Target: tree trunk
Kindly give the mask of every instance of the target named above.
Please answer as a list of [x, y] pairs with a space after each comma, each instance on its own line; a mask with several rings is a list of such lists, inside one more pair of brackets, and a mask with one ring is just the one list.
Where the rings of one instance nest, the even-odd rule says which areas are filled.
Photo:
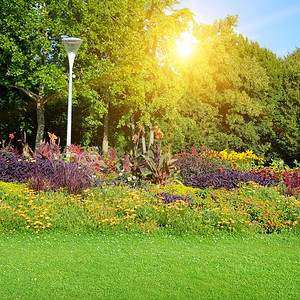
[[134, 143], [134, 137], [136, 133], [135, 132], [135, 128], [134, 115], [132, 114], [130, 118], [131, 122], [131, 134], [132, 140]]
[[45, 114], [45, 107], [43, 102], [37, 102], [37, 131], [35, 145], [35, 152], [37, 151], [39, 147], [42, 142], [44, 137], [45, 123], [45, 117], [44, 112]]
[[143, 127], [142, 132], [142, 149], [144, 155], [147, 151], [146, 144], [145, 134], [145, 130]]
[[150, 131], [149, 142], [149, 143], [148, 149], [150, 149], [153, 144], [154, 140], [154, 134], [152, 130], [153, 129], [151, 125]]
[[109, 152], [108, 151], [108, 127], [109, 115], [108, 108], [109, 110], [109, 105], [107, 102], [107, 111], [104, 115], [104, 131], [103, 135], [102, 150], [105, 153]]

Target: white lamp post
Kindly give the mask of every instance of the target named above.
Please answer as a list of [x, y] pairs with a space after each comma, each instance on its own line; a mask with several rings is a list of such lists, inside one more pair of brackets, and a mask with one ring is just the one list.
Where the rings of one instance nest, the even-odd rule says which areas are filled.
[[80, 46], [83, 40], [82, 39], [70, 37], [71, 38], [67, 38], [63, 39], [63, 42], [68, 55], [69, 65], [69, 85], [68, 104], [68, 108], [67, 129], [67, 145], [66, 143], [67, 149], [68, 149], [71, 144], [71, 130], [72, 110], [72, 71], [75, 58], [75, 57]]

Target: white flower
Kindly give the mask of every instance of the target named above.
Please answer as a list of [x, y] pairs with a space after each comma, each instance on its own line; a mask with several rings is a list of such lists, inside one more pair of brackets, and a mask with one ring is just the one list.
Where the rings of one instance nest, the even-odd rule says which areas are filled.
[[132, 179], [135, 180], [136, 180], [136, 176], [133, 176]]
[[119, 172], [119, 176], [122, 176], [123, 175], [122, 171], [120, 174]]
[[129, 180], [127, 181], [131, 181], [132, 178], [130, 177], [126, 178]]

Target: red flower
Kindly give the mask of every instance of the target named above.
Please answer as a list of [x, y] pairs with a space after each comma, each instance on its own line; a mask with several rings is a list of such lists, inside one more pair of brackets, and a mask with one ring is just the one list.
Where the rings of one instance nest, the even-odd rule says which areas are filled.
[[222, 168], [218, 168], [220, 172], [223, 172], [223, 169]]
[[12, 132], [10, 135], [9, 133], [9, 138], [12, 139], [14, 139], [14, 134]]

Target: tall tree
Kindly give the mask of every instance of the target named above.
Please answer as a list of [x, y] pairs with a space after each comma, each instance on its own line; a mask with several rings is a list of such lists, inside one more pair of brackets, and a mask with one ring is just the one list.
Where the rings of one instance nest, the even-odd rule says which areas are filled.
[[[183, 29], [187, 27], [187, 20], [192, 16], [188, 10], [172, 10], [172, 6], [179, 2], [174, 0], [156, 1], [141, 0], [137, 1], [129, 0], [122, 1], [118, 0], [105, 1], [91, 0], [85, 8], [77, 14], [78, 23], [81, 23], [73, 31], [74, 35], [85, 36], [86, 42], [82, 49], [82, 55], [78, 62], [82, 68], [81, 87], [80, 91], [82, 104], [85, 108], [85, 128], [95, 128], [87, 132], [85, 138], [86, 142], [95, 142], [99, 133], [99, 128], [104, 128], [104, 137], [107, 151], [107, 124], [114, 120], [116, 127], [130, 127], [132, 122], [142, 122], [149, 127], [154, 114], [153, 111], [160, 109], [160, 105], [165, 105], [166, 95], [170, 93], [166, 87], [171, 83], [170, 79], [174, 72], [170, 72], [171, 67], [167, 65], [166, 55], [170, 39], [175, 39]], [[86, 101], [87, 91], [90, 91], [90, 101]]]
[[298, 48], [292, 53], [287, 56], [284, 61], [287, 71], [284, 80], [285, 92], [285, 96], [282, 100], [280, 104], [280, 111], [284, 120], [284, 124], [283, 129], [279, 137], [279, 141], [282, 151], [281, 153], [283, 158], [285, 158], [291, 165], [295, 159], [300, 160], [300, 49]]
[[264, 101], [268, 85], [268, 78], [265, 71], [254, 58], [248, 55], [242, 55], [239, 45], [240, 38], [234, 29], [238, 20], [237, 16], [229, 16], [223, 20], [216, 21], [213, 25], [200, 24], [193, 32], [199, 41], [196, 52], [191, 56], [182, 69], [183, 75], [186, 79], [187, 92], [181, 100], [182, 105], [179, 121], [184, 131], [180, 135], [186, 139], [175, 137], [176, 142], [184, 148], [194, 146], [199, 147], [203, 145], [220, 150], [225, 148], [241, 151], [248, 149], [255, 149], [257, 153], [262, 155], [271, 147], [266, 138], [270, 135], [270, 112], [273, 108]]
[[59, 41], [63, 32], [60, 20], [62, 9], [60, 1], [50, 1], [16, 0], [12, 1], [4, 0], [0, 2], [0, 60], [1, 68], [0, 85], [17, 89], [25, 93], [36, 105], [37, 124], [36, 133], [35, 148], [37, 149], [43, 138], [45, 125], [45, 119], [44, 114], [45, 108], [45, 104], [56, 96], [58, 92], [65, 84], [65, 76], [61, 67], [60, 60], [60, 50]]

